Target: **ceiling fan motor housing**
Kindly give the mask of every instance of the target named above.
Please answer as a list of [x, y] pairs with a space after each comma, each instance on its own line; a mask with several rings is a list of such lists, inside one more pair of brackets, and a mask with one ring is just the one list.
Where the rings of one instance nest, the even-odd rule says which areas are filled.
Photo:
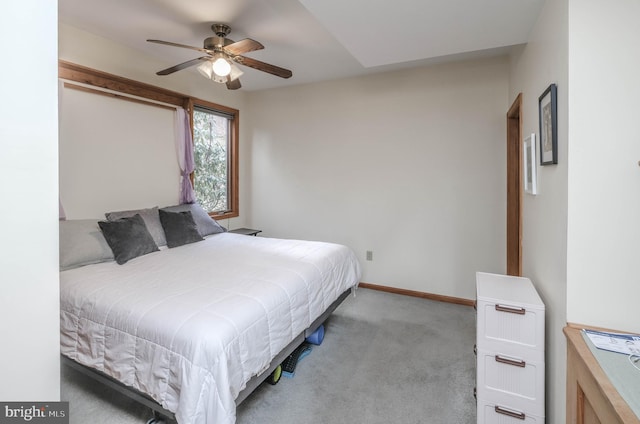
[[225, 24], [216, 23], [211, 25], [211, 30], [217, 35], [205, 39], [203, 48], [211, 50], [219, 51], [228, 43], [225, 41], [225, 37], [231, 32], [231, 28]]
[[203, 45], [204, 49], [212, 50], [217, 51], [221, 51], [222, 47], [224, 47], [225, 43], [225, 39], [224, 37], [216, 36], [212, 36], [214, 37], [209, 37], [205, 39]]

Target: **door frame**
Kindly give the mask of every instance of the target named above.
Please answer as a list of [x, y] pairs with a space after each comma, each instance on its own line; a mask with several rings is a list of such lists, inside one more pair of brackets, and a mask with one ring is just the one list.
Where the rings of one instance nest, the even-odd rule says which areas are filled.
[[507, 113], [507, 150], [507, 200], [506, 223], [506, 275], [522, 276], [522, 168], [522, 120], [521, 116], [522, 100], [522, 93], [519, 93]]

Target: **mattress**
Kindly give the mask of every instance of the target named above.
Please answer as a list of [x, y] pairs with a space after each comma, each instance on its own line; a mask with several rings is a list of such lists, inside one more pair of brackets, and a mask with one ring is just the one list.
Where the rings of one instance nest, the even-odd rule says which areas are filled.
[[166, 249], [133, 259], [123, 266], [110, 261], [60, 272], [61, 312], [61, 353], [83, 365], [96, 369], [150, 396], [164, 408], [174, 413], [179, 424], [235, 423], [235, 399], [251, 378], [266, 370], [272, 359], [319, 316], [346, 290], [357, 285], [361, 275], [360, 265], [352, 250], [344, 246], [330, 243], [274, 239], [225, 233], [211, 236], [200, 242], [171, 249]]

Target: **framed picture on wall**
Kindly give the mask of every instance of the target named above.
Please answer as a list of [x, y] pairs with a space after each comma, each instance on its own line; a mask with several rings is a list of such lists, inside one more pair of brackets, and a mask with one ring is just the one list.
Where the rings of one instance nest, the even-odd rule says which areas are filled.
[[524, 189], [526, 193], [533, 195], [537, 195], [536, 158], [536, 152], [535, 133], [533, 133], [524, 140], [523, 152], [524, 174]]
[[556, 84], [551, 84], [543, 93], [539, 98], [539, 118], [540, 140], [540, 165], [558, 164], [557, 153], [557, 88]]

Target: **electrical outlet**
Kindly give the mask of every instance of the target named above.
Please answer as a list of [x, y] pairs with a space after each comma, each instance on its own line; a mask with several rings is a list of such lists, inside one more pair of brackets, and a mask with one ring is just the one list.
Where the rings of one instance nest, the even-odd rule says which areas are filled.
[[373, 259], [373, 251], [366, 251], [366, 260], [368, 261], [372, 261]]

